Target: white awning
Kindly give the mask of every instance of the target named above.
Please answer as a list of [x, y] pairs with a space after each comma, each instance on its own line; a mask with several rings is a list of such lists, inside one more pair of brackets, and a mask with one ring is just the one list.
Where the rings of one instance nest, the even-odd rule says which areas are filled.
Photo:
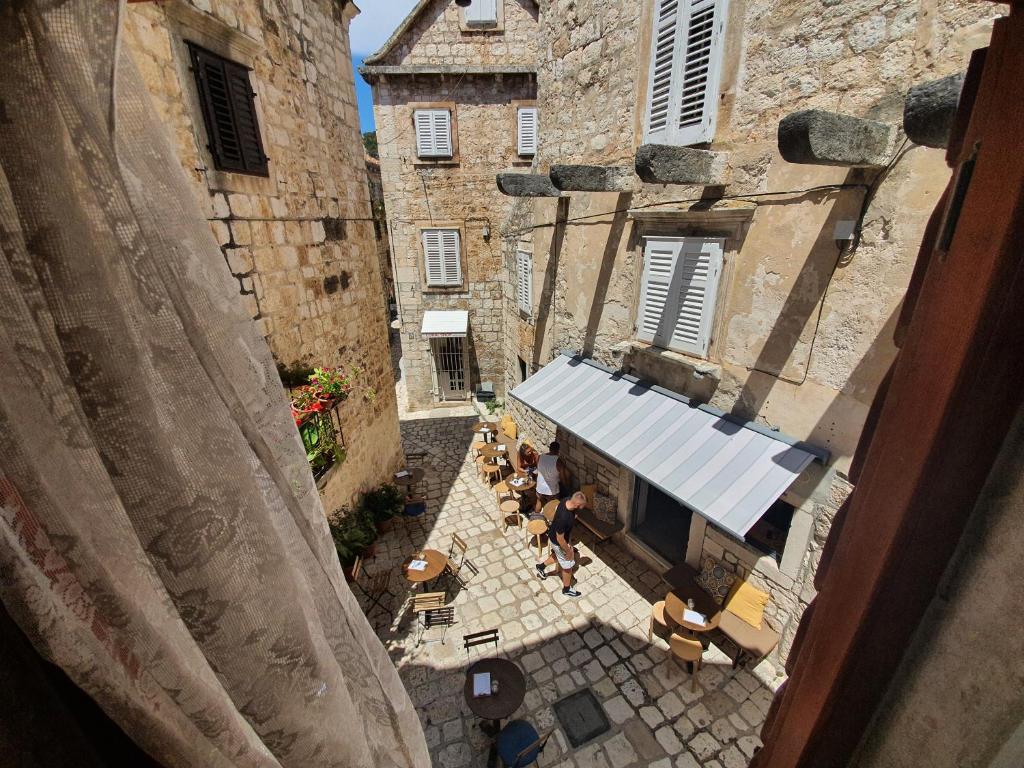
[[422, 337], [466, 337], [468, 328], [468, 311], [462, 310], [451, 310], [445, 311], [431, 310], [424, 313], [421, 329]]
[[608, 370], [586, 359], [562, 355], [510, 392], [511, 396], [569, 431], [718, 526], [741, 538], [816, 457], [827, 462], [828, 453], [751, 423], [740, 422], [708, 406], [698, 405], [679, 395]]

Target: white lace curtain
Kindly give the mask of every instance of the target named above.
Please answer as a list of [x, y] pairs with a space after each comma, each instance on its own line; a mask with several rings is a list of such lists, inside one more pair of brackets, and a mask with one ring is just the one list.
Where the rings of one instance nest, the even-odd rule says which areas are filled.
[[211, 768], [234, 766], [428, 766], [429, 760], [419, 720], [385, 651], [373, 633], [343, 579], [299, 440], [288, 412], [268, 348], [241, 309], [230, 277], [132, 61], [118, 43], [122, 6], [109, 0], [9, 0], [0, 3], [0, 457], [0, 599], [40, 652], [65, 670], [137, 743], [165, 765]]

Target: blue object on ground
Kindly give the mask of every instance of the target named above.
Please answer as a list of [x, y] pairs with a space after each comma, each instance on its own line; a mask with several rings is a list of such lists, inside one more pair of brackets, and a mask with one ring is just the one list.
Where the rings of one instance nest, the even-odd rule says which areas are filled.
[[422, 515], [426, 510], [426, 502], [423, 501], [419, 502], [406, 503], [404, 514], [411, 517]]
[[538, 732], [532, 724], [524, 720], [513, 720], [506, 725], [499, 734], [497, 741], [497, 749], [499, 756], [506, 768], [522, 768], [536, 761], [542, 749], [537, 748], [519, 757], [519, 753], [538, 740]]

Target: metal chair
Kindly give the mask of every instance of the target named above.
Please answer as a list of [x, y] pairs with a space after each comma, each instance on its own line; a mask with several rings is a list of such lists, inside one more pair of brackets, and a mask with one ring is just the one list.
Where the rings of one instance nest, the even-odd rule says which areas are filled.
[[480, 645], [493, 642], [496, 649], [499, 641], [499, 633], [497, 629], [491, 629], [463, 636], [464, 648], [467, 652], [472, 648]]
[[363, 561], [361, 557], [357, 557], [352, 568], [353, 579], [352, 584], [360, 589], [370, 604], [365, 613], [369, 615], [374, 606], [381, 607], [393, 620], [394, 614], [392, 608], [382, 602], [385, 597], [395, 597], [390, 590], [392, 575], [391, 571], [384, 571], [375, 575], [369, 574], [363, 567]]
[[420, 630], [417, 643], [421, 642], [423, 633], [428, 629], [438, 626], [444, 627], [440, 641], [443, 645], [447, 628], [456, 624], [454, 606], [445, 605], [446, 592], [419, 593], [413, 597], [411, 609], [420, 619]]
[[673, 632], [669, 640], [671, 652], [675, 658], [693, 665], [691, 675], [691, 692], [697, 692], [697, 675], [700, 669], [704, 649], [699, 640], [687, 638]]
[[524, 720], [514, 720], [506, 724], [497, 737], [496, 749], [504, 768], [523, 768], [537, 762], [553, 730], [548, 731], [541, 736], [532, 724]]

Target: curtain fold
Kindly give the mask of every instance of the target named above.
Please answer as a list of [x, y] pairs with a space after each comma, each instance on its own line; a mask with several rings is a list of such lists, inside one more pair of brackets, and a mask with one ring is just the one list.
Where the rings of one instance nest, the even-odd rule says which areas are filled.
[[138, 744], [167, 766], [428, 766], [422, 728], [398, 675], [343, 579], [312, 479], [267, 346], [241, 308], [237, 292], [134, 64], [119, 44], [120, 4], [91, 0], [18, 0], [0, 4], [0, 277], [0, 599], [40, 652], [65, 670]]

